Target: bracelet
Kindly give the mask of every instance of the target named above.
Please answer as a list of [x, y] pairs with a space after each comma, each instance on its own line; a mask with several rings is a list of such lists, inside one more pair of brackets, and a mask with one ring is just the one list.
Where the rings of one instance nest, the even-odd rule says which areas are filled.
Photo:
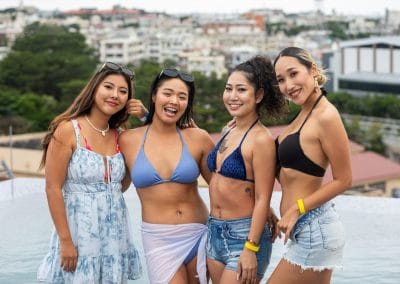
[[301, 215], [305, 214], [306, 212], [304, 204], [303, 199], [299, 198], [301, 199], [297, 199], [297, 203], [300, 214]]
[[245, 248], [249, 249], [249, 250], [254, 252], [258, 252], [260, 248], [260, 246], [254, 245], [248, 241], [246, 241], [245, 244]]
[[258, 246], [257, 242], [254, 241], [254, 240], [247, 238], [246, 241], [255, 246]]

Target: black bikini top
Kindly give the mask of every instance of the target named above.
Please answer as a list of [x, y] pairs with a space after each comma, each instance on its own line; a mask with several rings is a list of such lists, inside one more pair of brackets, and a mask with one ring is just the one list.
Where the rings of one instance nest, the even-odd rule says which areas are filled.
[[[279, 145], [278, 136], [275, 141], [277, 156], [277, 169], [279, 173], [281, 167], [294, 169], [307, 174], [319, 177], [323, 177], [325, 173], [325, 169], [320, 166], [314, 162], [305, 155], [303, 150], [300, 144], [300, 132], [306, 122], [311, 114], [313, 110], [320, 100], [326, 93], [326, 91], [322, 89], [322, 94], [318, 98], [312, 107], [306, 118], [298, 131], [289, 135], [282, 140]], [[294, 119], [299, 115], [297, 114]]]

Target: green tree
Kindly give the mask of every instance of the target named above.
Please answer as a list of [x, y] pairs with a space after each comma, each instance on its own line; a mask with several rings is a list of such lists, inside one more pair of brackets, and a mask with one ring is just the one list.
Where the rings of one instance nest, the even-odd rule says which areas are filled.
[[332, 39], [337, 39], [344, 40], [348, 38], [346, 31], [348, 28], [348, 24], [347, 22], [339, 21], [329, 21], [325, 23], [326, 29], [330, 31], [330, 33], [329, 37]]
[[54, 116], [54, 112], [57, 104], [54, 98], [50, 96], [40, 96], [32, 93], [28, 93], [21, 96], [19, 96], [14, 105], [15, 110], [18, 115], [26, 119], [31, 122], [30, 131], [41, 131], [47, 128], [49, 123]]
[[72, 80], [87, 80], [95, 69], [98, 62], [94, 54], [94, 51], [86, 45], [84, 36], [75, 32], [69, 32], [66, 27], [34, 23], [26, 27], [21, 35], [15, 42], [10, 53], [0, 62], [0, 85], [20, 90], [22, 94], [28, 92], [53, 96], [57, 101], [62, 97], [62, 84]]
[[224, 91], [225, 83], [225, 78], [219, 79], [214, 72], [209, 78], [198, 72], [194, 72], [194, 74], [196, 85], [196, 92], [194, 112], [195, 112], [195, 122], [202, 128], [204, 128], [211, 133], [216, 132], [220, 132], [222, 128], [231, 117], [226, 110], [222, 100], [222, 95]]
[[383, 141], [383, 137], [381, 129], [382, 129], [382, 125], [378, 124], [373, 124], [366, 133], [365, 137], [367, 149], [374, 151], [383, 155], [385, 154], [386, 147]]

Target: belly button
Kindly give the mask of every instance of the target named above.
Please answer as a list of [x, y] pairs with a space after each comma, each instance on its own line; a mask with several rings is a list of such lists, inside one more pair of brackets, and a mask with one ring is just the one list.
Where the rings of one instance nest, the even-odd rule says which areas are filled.
[[182, 215], [182, 211], [181, 210], [177, 210], [176, 213], [177, 217], [178, 216]]

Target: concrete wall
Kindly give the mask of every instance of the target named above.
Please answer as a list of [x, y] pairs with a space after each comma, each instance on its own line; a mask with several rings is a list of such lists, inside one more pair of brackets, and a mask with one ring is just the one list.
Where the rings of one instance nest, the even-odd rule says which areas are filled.
[[20, 149], [13, 148], [11, 152], [9, 147], [0, 147], [0, 160], [4, 160], [8, 167], [13, 171], [14, 175], [21, 175], [44, 176], [44, 170], [39, 170], [39, 166], [41, 159], [42, 155], [42, 151], [38, 150]]

